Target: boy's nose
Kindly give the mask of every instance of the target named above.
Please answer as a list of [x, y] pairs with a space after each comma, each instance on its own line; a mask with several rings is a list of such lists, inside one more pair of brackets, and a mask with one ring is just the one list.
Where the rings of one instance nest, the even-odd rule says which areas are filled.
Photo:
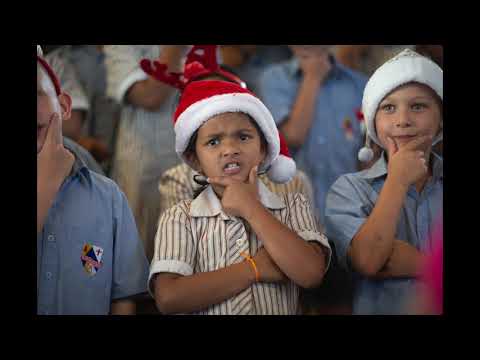
[[239, 150], [239, 149], [234, 142], [230, 141], [225, 141], [223, 145], [222, 154], [224, 157], [227, 156], [238, 155], [240, 151]]
[[395, 124], [396, 127], [407, 127], [411, 126], [411, 121], [409, 113], [407, 111], [403, 111], [399, 113], [396, 119]]

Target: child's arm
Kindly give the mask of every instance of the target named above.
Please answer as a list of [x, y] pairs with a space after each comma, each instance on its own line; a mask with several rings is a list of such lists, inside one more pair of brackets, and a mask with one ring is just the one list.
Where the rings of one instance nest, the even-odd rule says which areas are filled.
[[262, 241], [269, 255], [285, 275], [300, 286], [307, 288], [316, 286], [322, 281], [326, 268], [326, 257], [320, 246], [308, 243], [297, 234], [279, 221], [262, 205], [258, 198], [257, 183], [257, 168], [253, 167], [250, 172], [248, 183], [240, 183], [227, 177], [217, 177], [208, 179], [210, 183], [225, 187], [222, 198], [222, 206], [227, 213], [244, 218], [249, 223], [253, 230]]
[[[401, 209], [409, 186], [427, 174], [428, 169], [423, 158], [423, 152], [418, 149], [432, 139], [426, 136], [413, 140], [398, 151], [392, 139], [388, 145], [389, 162], [387, 178], [371, 214], [353, 238], [348, 251], [348, 255], [354, 268], [366, 276], [374, 276], [386, 265], [395, 250], [395, 259], [399, 257], [410, 256], [411, 251], [404, 252], [405, 247], [401, 247], [399, 254], [398, 246], [394, 246], [395, 233]], [[393, 264], [398, 264], [394, 260]]]
[[393, 243], [393, 249], [392, 253], [384, 267], [374, 276], [380, 278], [407, 277], [417, 277], [421, 270], [422, 265], [424, 261], [425, 255], [416, 248], [407, 242], [395, 239]]
[[41, 151], [37, 156], [37, 235], [42, 229], [49, 210], [62, 183], [69, 173], [72, 167], [74, 160], [74, 155], [69, 151], [63, 147], [63, 139], [61, 129], [61, 121], [58, 114], [54, 114], [51, 120], [48, 128], [45, 142]]
[[[212, 305], [220, 303], [234, 296], [252, 285], [255, 281], [255, 272], [247, 260], [212, 272], [202, 272], [187, 276], [169, 273], [159, 273], [154, 280], [154, 295], [156, 303], [159, 309], [163, 314], [184, 313], [194, 312], [207, 308]], [[255, 262], [260, 276], [259, 281], [264, 282], [276, 282], [285, 280], [285, 276], [271, 260], [267, 252], [262, 247], [253, 258]]]
[[136, 313], [136, 306], [135, 302], [131, 299], [122, 299], [118, 300], [112, 301], [111, 306], [111, 315], [135, 315]]

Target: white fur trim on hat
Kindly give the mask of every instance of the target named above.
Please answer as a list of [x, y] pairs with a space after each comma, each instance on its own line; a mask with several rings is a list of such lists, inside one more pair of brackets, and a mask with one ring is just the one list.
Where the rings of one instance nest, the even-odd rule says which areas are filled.
[[376, 143], [383, 148], [381, 143], [376, 134], [374, 121], [377, 110], [380, 103], [384, 98], [387, 95], [399, 86], [412, 82], [417, 82], [428, 86], [436, 92], [439, 97], [443, 100], [443, 72], [441, 68], [431, 60], [409, 49], [406, 49], [379, 67], [371, 77], [365, 87], [362, 105], [362, 109], [367, 129], [367, 135]]
[[268, 152], [264, 161], [259, 171], [265, 170], [276, 160], [279, 155], [280, 147], [278, 130], [270, 112], [260, 100], [254, 96], [247, 93], [229, 93], [214, 96], [203, 99], [191, 105], [180, 114], [175, 124], [176, 142], [176, 151], [178, 155], [188, 162], [183, 154], [187, 147], [191, 137], [198, 128], [209, 119], [217, 115], [228, 112], [240, 112], [248, 114], [256, 121], [263, 133], [268, 144]]

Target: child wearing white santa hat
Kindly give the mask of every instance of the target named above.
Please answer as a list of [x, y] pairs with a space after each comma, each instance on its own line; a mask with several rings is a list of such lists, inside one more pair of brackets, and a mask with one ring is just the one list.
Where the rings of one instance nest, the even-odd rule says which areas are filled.
[[[206, 177], [209, 185], [196, 199], [183, 201], [165, 212], [161, 217], [155, 243], [155, 252], [151, 265], [149, 288], [161, 313], [225, 314], [297, 314], [299, 287], [312, 287], [320, 284], [329, 265], [330, 249], [326, 237], [318, 231], [307, 200], [300, 194], [291, 193], [279, 195], [270, 192], [262, 182], [257, 180], [257, 173], [265, 171], [274, 182], [287, 182], [295, 173], [295, 164], [281, 138], [270, 112], [257, 96], [237, 83], [218, 80], [198, 80], [198, 74], [206, 74], [213, 69], [205, 69], [202, 63], [193, 64], [182, 74], [168, 73], [164, 66], [143, 60], [142, 68], [153, 77], [179, 88], [182, 94], [173, 118], [176, 137], [176, 151], [187, 164]], [[206, 49], [198, 46], [199, 55]]]
[[373, 154], [369, 145], [372, 140], [384, 150], [381, 156], [369, 169], [340, 177], [331, 188], [327, 197], [326, 214], [326, 235], [335, 243], [339, 261], [356, 274], [353, 310], [355, 314], [403, 314], [409, 311], [407, 304], [414, 295], [415, 282], [424, 258], [424, 253], [430, 251], [432, 226], [443, 212], [443, 159], [432, 151], [432, 145], [443, 138], [443, 72], [439, 66], [429, 59], [407, 49], [377, 69], [367, 83], [364, 93], [362, 107], [367, 129], [367, 145], [358, 153], [361, 161], [370, 161]]

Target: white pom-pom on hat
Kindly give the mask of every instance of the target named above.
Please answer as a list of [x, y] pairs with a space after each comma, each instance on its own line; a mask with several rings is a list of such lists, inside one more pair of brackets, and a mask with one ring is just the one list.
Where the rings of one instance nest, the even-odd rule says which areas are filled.
[[361, 148], [358, 154], [358, 159], [362, 162], [370, 162], [374, 157], [374, 153], [372, 149], [366, 146]]

